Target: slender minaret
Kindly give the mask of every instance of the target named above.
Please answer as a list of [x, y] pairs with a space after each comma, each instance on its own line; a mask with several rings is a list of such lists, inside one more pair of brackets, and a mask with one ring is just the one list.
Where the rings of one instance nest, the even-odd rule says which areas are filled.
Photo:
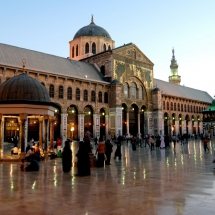
[[170, 67], [171, 71], [171, 76], [169, 76], [169, 82], [172, 83], [180, 85], [181, 80], [181, 76], [178, 75], [178, 66], [177, 62], [175, 58], [174, 52], [175, 52], [173, 47], [172, 53], [173, 53]]

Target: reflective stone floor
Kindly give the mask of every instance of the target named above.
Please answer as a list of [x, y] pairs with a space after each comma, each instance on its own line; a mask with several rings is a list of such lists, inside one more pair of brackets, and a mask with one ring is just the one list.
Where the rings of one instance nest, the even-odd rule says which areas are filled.
[[[0, 163], [0, 215], [7, 215], [30, 214], [41, 215], [46, 214], [50, 215], [55, 214], [65, 215], [69, 214], [98, 215], [118, 215], [155, 214], [168, 215], [177, 214], [198, 215], [202, 214], [206, 215], [215, 214], [215, 166], [212, 162], [214, 155], [215, 141], [209, 141], [210, 151], [205, 153], [199, 140], [195, 141], [191, 141], [183, 147], [178, 143], [175, 151], [171, 148], [151, 151], [147, 148], [137, 148], [137, 151], [132, 151], [131, 146], [123, 145], [122, 147], [123, 157], [121, 161], [117, 160], [111, 160], [112, 165], [101, 168], [95, 168], [91, 170], [91, 176], [83, 177], [75, 177], [76, 169], [74, 166], [71, 173], [66, 174], [62, 173], [61, 162], [59, 159], [40, 162], [40, 172], [21, 172], [17, 163]], [[76, 143], [73, 143], [73, 154], [77, 151]]]

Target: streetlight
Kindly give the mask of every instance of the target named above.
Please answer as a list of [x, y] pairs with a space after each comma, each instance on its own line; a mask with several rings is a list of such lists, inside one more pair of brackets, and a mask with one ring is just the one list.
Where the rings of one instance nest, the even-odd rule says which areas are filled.
[[74, 127], [70, 127], [72, 128], [70, 129], [72, 133], [72, 141], [73, 139], [73, 135]]

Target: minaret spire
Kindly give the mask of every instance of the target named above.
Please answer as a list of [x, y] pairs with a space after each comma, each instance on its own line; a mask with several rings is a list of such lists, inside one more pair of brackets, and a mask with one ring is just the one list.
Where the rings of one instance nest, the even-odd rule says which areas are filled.
[[180, 84], [181, 80], [181, 78], [178, 74], [178, 66], [177, 62], [175, 58], [175, 51], [173, 46], [172, 52], [172, 56], [170, 68], [171, 70], [171, 76], [169, 76], [169, 82], [177, 84]]

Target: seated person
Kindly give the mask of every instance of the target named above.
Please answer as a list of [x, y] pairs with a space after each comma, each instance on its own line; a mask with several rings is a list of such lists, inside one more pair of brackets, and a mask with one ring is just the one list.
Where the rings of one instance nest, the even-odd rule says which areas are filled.
[[59, 157], [57, 158], [62, 158], [62, 154], [61, 150], [59, 150], [57, 156]]
[[29, 161], [30, 159], [30, 164], [28, 165], [24, 168], [24, 171], [39, 171], [39, 164], [35, 159], [33, 155], [31, 155]]
[[25, 156], [26, 159], [28, 160], [33, 153], [34, 155], [34, 152], [32, 148], [30, 148], [27, 152]]
[[40, 150], [37, 144], [36, 143], [34, 150], [35, 159], [38, 161], [40, 161]]
[[12, 148], [11, 151], [11, 155], [18, 155], [19, 150], [16, 146]]

